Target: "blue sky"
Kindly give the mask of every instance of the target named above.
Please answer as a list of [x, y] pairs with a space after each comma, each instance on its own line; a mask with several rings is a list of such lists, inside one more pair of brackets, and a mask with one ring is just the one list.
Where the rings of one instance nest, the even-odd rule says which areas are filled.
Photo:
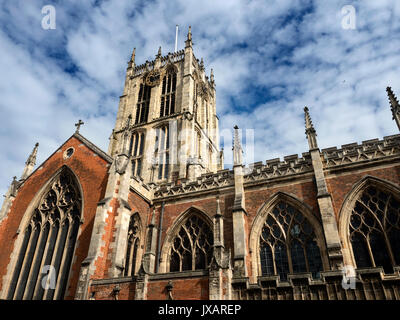
[[[108, 145], [108, 138], [114, 125], [119, 98], [122, 92], [126, 67], [133, 47], [136, 47], [136, 63], [140, 64], [153, 59], [160, 45], [164, 54], [174, 49], [175, 25], [180, 25], [178, 48], [183, 48], [188, 26], [192, 26], [194, 51], [197, 58], [203, 57], [207, 74], [214, 68], [217, 93], [217, 111], [220, 117], [220, 130], [232, 130], [233, 125], [238, 124], [240, 128], [254, 130], [254, 157], [248, 157], [247, 162], [259, 161], [307, 151], [308, 147], [304, 131], [303, 107], [308, 106], [318, 134], [319, 147], [323, 148], [390, 135], [398, 132], [391, 115], [385, 89], [389, 84], [400, 96], [400, 32], [400, 2], [395, 0], [333, 1], [292, 0], [262, 1], [121, 1], [50, 1], [2, 0], [0, 4], [0, 150], [0, 194], [4, 194], [14, 175], [20, 177], [25, 162], [35, 143], [39, 142], [38, 165], [64, 142], [75, 130], [74, 123], [81, 118], [85, 123], [80, 132], [106, 152]], [[52, 4], [56, 10], [56, 30], [44, 30], [41, 26], [43, 5]], [[356, 10], [356, 30], [342, 29], [342, 10], [343, 5], [353, 5]], [[231, 162], [231, 148], [225, 148], [226, 162]]]

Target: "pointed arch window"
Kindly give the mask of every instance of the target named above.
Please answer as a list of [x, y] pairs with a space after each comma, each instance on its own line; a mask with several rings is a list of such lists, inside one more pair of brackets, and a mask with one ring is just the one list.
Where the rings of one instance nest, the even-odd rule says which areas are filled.
[[172, 243], [170, 254], [170, 272], [203, 269], [207, 268], [211, 260], [213, 244], [213, 234], [210, 227], [208, 225], [202, 218], [197, 215], [190, 215], [182, 225], [179, 230]]
[[139, 260], [138, 255], [140, 243], [140, 216], [136, 213], [131, 216], [128, 230], [127, 249], [125, 263], [124, 276], [131, 276], [135, 274], [137, 269], [137, 265]]
[[[39, 204], [34, 210], [27, 227], [24, 230], [22, 243], [14, 269], [8, 293], [8, 299], [22, 300], [44, 300], [63, 299], [67, 288], [68, 277], [80, 223], [81, 211], [81, 197], [79, 189], [73, 176], [67, 169], [63, 169], [40, 200]], [[43, 285], [48, 278], [55, 279], [55, 287]]]
[[164, 179], [168, 179], [169, 171], [169, 126], [165, 125], [156, 129], [155, 150], [155, 159], [157, 159], [158, 167], [158, 180]]
[[318, 278], [323, 268], [320, 250], [317, 244], [317, 240], [312, 226], [300, 211], [284, 201], [279, 201], [268, 215], [261, 232], [260, 241], [260, 251], [261, 271], [262, 275], [279, 275], [281, 280], [287, 280], [287, 273], [293, 273], [308, 272], [312, 273], [313, 277]]
[[138, 134], [138, 132], [133, 134], [131, 140], [130, 145], [130, 149], [129, 153], [131, 154], [132, 158], [132, 172], [133, 176], [140, 177], [141, 175], [142, 167], [142, 163], [144, 144], [145, 135], [143, 132]]
[[383, 267], [385, 273], [393, 273], [393, 267], [400, 264], [400, 203], [399, 198], [395, 197], [392, 193], [382, 190], [374, 186], [369, 186], [363, 191], [361, 195], [356, 201], [350, 219], [349, 231], [350, 239], [357, 268], [376, 267]]
[[135, 124], [138, 124], [147, 122], [148, 118], [151, 92], [151, 87], [147, 85], [143, 84], [140, 84], [140, 86], [137, 105], [136, 113]]
[[162, 85], [161, 101], [160, 112], [160, 117], [166, 116], [175, 113], [175, 99], [176, 85], [177, 79], [176, 74], [174, 70], [168, 69], [168, 70], [164, 77], [163, 76]]

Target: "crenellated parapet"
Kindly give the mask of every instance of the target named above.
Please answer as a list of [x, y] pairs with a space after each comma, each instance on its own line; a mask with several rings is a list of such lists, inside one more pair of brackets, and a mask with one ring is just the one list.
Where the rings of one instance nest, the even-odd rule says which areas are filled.
[[384, 137], [383, 140], [374, 139], [363, 141], [361, 144], [353, 143], [342, 145], [339, 150], [335, 147], [327, 148], [321, 150], [324, 160], [324, 168], [329, 168], [347, 164], [360, 163], [365, 161], [369, 161], [400, 154], [400, 135], [398, 134]]
[[[312, 167], [310, 155], [308, 152], [302, 154], [301, 159], [297, 154], [293, 155], [285, 156], [283, 162], [279, 158], [267, 160], [265, 165], [261, 162], [257, 162], [249, 166], [249, 168], [245, 168], [245, 171], [250, 171], [250, 173], [245, 173], [244, 178], [245, 187], [253, 182], [255, 182], [293, 175], [312, 172]], [[203, 174], [194, 181], [181, 180], [178, 185], [174, 182], [158, 185], [154, 185], [154, 198], [162, 198], [170, 196], [183, 195], [191, 193], [216, 189], [223, 187], [234, 187], [234, 170], [224, 169], [226, 170], [220, 170], [215, 173], [211, 173]]]
[[216, 173], [203, 174], [194, 181], [183, 180], [182, 179], [178, 185], [174, 182], [158, 185], [155, 186], [154, 199], [167, 197], [172, 196], [183, 195], [196, 192], [212, 190], [225, 187], [229, 187], [233, 186], [234, 178], [232, 170], [226, 169], [225, 170], [221, 170]]
[[249, 166], [253, 170], [244, 176], [244, 183], [249, 182], [275, 178], [279, 177], [312, 172], [312, 166], [310, 154], [307, 152], [303, 153], [300, 159], [297, 154], [285, 156], [283, 162], [278, 158], [267, 160], [265, 165], [261, 162], [257, 162]]
[[[162, 67], [168, 64], [169, 63], [176, 63], [184, 60], [184, 51], [183, 49], [173, 53], [169, 53], [166, 55], [161, 57], [161, 65]], [[132, 76], [132, 78], [139, 76], [145, 73], [145, 72], [153, 70], [155, 65], [155, 60], [151, 60], [153, 61], [147, 61], [146, 63], [139, 65], [135, 67]]]

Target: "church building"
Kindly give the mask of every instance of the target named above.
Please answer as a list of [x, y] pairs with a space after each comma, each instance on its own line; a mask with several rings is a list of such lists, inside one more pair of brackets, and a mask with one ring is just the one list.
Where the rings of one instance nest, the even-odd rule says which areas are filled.
[[[219, 120], [216, 110], [216, 86], [213, 71], [206, 75], [203, 59], [196, 59], [193, 50], [190, 26], [184, 49], [163, 56], [160, 48], [154, 60], [136, 66], [134, 49], [126, 71], [125, 83], [107, 152], [100, 149], [79, 133], [82, 120], [76, 124], [76, 132], [35, 169], [38, 143], [28, 158], [20, 178], [12, 181], [0, 210], [0, 299], [9, 300], [178, 300], [185, 299], [208, 300], [372, 300], [385, 299], [400, 300], [400, 134], [320, 150], [308, 107], [304, 107], [305, 135], [310, 149], [301, 154], [244, 165], [240, 129], [233, 124], [233, 169], [224, 169], [224, 151], [220, 149]], [[389, 86], [387, 90], [393, 118], [400, 130], [400, 104]]]

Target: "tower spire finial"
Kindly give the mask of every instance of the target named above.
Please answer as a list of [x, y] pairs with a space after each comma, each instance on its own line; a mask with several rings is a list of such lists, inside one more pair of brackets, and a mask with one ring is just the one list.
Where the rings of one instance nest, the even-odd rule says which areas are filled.
[[313, 125], [312, 122], [309, 112], [309, 110], [307, 106], [304, 107], [305, 117], [305, 131], [308, 141], [310, 150], [318, 148], [318, 146], [316, 138], [317, 135]]
[[156, 56], [156, 58], [161, 58], [161, 45], [158, 50], [158, 52]]
[[133, 63], [135, 63], [135, 54], [136, 48], [133, 48], [133, 51], [131, 56], [131, 60], [129, 60]]
[[130, 61], [128, 63], [128, 68], [132, 68], [130, 67], [135, 66], [135, 56], [136, 48], [133, 48], [133, 50]]
[[189, 26], [187, 37], [187, 40], [185, 42], [186, 47], [192, 47], [192, 39], [191, 26]]
[[392, 87], [387, 87], [386, 89], [391, 107], [393, 118], [396, 122], [397, 125], [400, 131], [400, 106], [399, 102], [397, 98], [393, 92], [391, 88]]

